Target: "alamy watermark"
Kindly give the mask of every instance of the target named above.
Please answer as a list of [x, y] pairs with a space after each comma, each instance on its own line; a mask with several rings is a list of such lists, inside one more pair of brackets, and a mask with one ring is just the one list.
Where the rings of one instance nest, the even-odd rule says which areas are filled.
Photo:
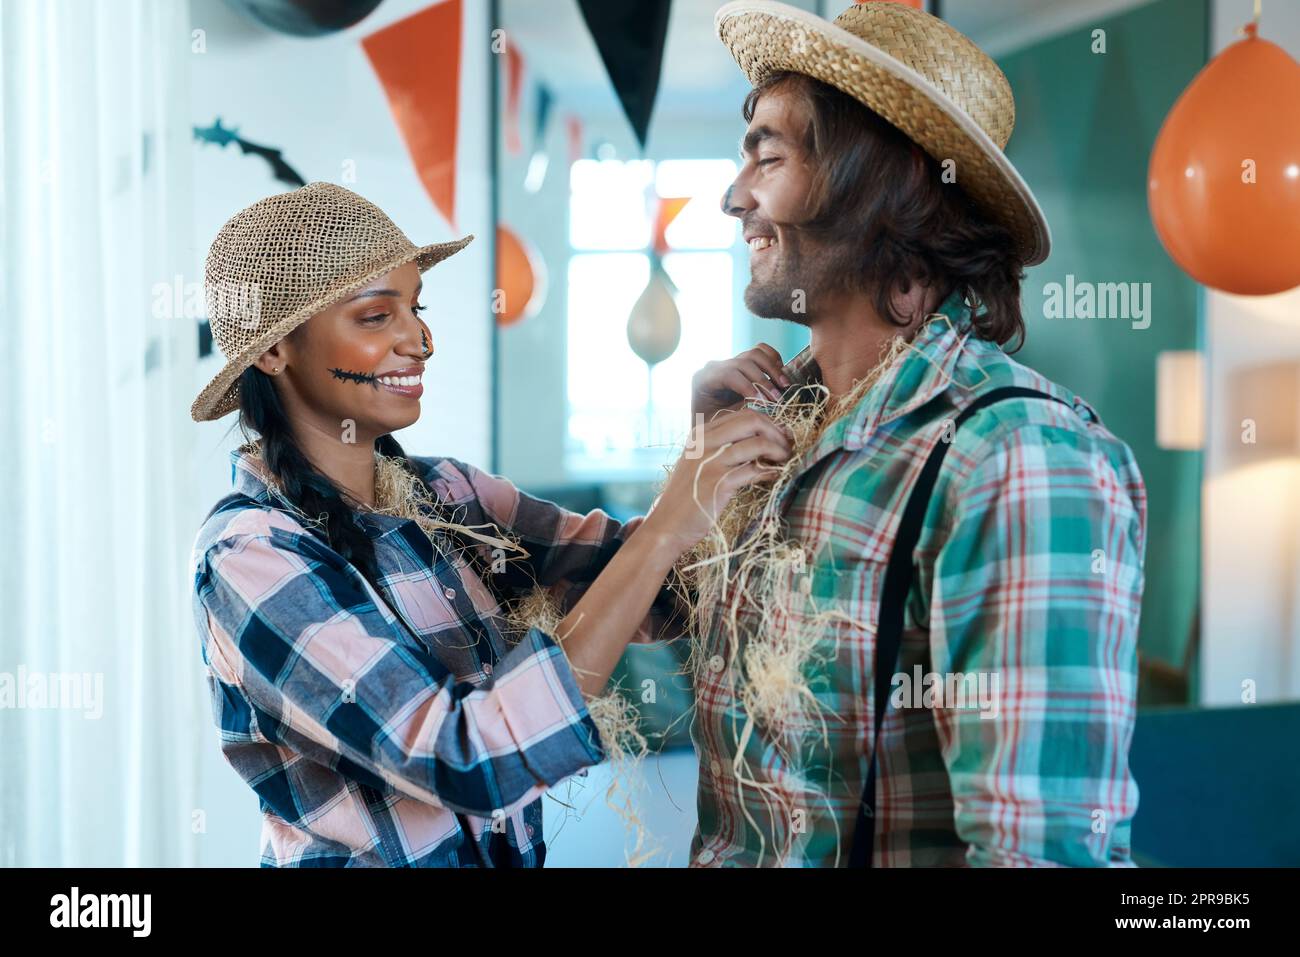
[[98, 720], [103, 715], [103, 673], [75, 672], [51, 672], [29, 671], [24, 664], [19, 664], [16, 672], [0, 671], [0, 709], [35, 710], [81, 710], [85, 719]]
[[1046, 319], [1113, 319], [1130, 321], [1132, 329], [1147, 329], [1151, 322], [1151, 282], [1109, 283], [1077, 282], [1072, 274], [1067, 274], [1065, 283], [1049, 282], [1043, 288], [1044, 301], [1043, 314]]
[[999, 716], [1000, 674], [996, 672], [945, 673], [923, 672], [921, 665], [916, 664], [910, 674], [903, 672], [896, 673], [891, 680], [893, 690], [890, 700], [894, 709], [921, 708], [929, 709], [978, 710], [982, 719], [993, 719]]
[[68, 894], [55, 894], [50, 901], [51, 910], [49, 920], [50, 926], [56, 928], [130, 928], [133, 937], [148, 937], [151, 932], [151, 893], [82, 893], [78, 886], [72, 886]]

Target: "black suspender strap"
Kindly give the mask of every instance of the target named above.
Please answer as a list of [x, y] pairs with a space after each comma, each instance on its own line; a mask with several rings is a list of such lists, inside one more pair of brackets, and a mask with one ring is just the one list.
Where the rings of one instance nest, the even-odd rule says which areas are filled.
[[974, 413], [996, 402], [1015, 397], [1042, 398], [1067, 404], [1063, 399], [1027, 387], [1000, 387], [982, 394], [958, 414], [952, 425], [952, 434], [939, 440], [923, 466], [904, 508], [886, 571], [879, 607], [873, 663], [874, 711], [872, 751], [849, 859], [849, 867], [873, 867], [875, 800], [878, 751], [881, 727], [900, 653], [906, 601], [913, 581], [913, 554], [919, 540], [925, 516], [938, 475], [957, 428]]

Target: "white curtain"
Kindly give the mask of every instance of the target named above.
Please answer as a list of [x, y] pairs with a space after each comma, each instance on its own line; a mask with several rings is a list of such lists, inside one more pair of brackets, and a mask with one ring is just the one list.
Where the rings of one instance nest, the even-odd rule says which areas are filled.
[[191, 224], [191, 137], [188, 112], [189, 4], [183, 0], [0, 0], [0, 258], [0, 480], [0, 866], [182, 865], [194, 862], [199, 748], [213, 744], [207, 700], [195, 693], [198, 655], [189, 602], [188, 552], [196, 525], [186, 486], [194, 425], [188, 418], [197, 348], [196, 320], [173, 285], [196, 282]]

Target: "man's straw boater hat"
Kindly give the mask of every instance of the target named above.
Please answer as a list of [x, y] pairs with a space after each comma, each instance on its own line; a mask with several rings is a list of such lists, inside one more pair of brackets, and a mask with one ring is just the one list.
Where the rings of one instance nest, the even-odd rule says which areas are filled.
[[1043, 262], [1050, 252], [1050, 233], [1046, 218], [1026, 183], [1003, 153], [1014, 127], [1015, 105], [1010, 85], [999, 67], [967, 37], [932, 15], [897, 2], [864, 2], [845, 11], [832, 23], [797, 8], [766, 0], [739, 0], [720, 8], [715, 19], [717, 33], [754, 86], [773, 73], [787, 71], [807, 75], [853, 96], [913, 140], [937, 161], [955, 160], [956, 182], [989, 217], [1006, 227], [1017, 240], [1026, 266]]
[[262, 199], [236, 214], [220, 230], [210, 248], [205, 267], [205, 299], [213, 337], [227, 361], [220, 373], [201, 391], [190, 409], [194, 421], [216, 420], [239, 407], [238, 377], [265, 351], [306, 320], [397, 267], [413, 261], [422, 272], [464, 248], [474, 237], [417, 247], [377, 206], [355, 193], [329, 182], [314, 182], [299, 188]]

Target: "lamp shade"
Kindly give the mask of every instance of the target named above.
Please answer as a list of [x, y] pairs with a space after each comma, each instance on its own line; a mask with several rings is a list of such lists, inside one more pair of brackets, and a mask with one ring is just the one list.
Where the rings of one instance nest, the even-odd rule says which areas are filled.
[[1175, 450], [1197, 450], [1204, 446], [1204, 366], [1202, 353], [1195, 351], [1166, 351], [1157, 354], [1157, 412], [1156, 421], [1157, 443], [1161, 448]]

